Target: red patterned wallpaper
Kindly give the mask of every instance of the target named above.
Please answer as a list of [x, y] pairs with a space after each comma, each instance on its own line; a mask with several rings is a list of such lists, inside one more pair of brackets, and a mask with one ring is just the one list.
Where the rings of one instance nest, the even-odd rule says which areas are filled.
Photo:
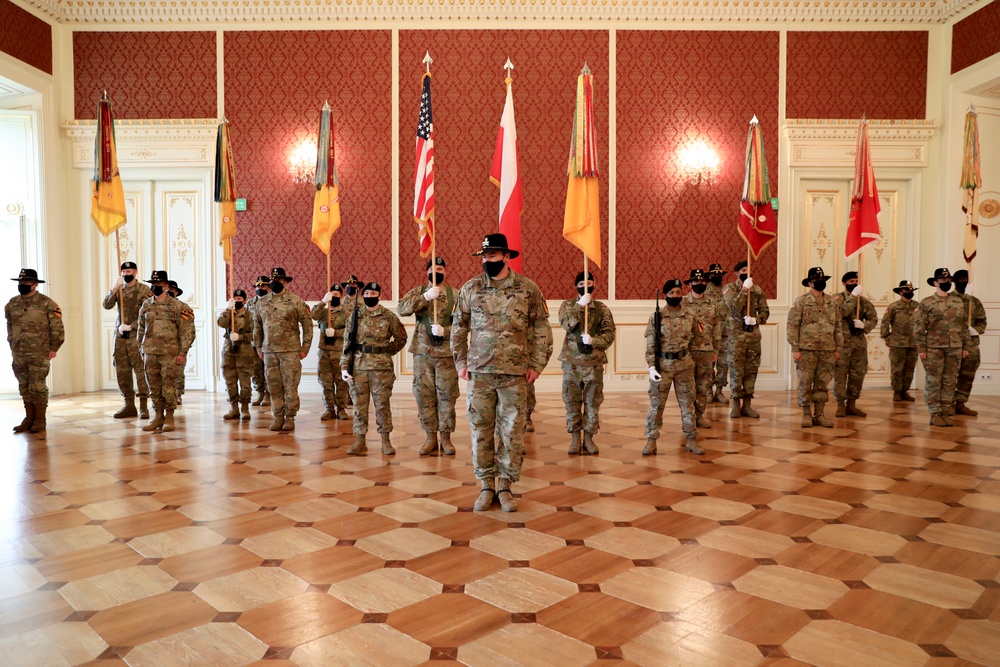
[[334, 234], [331, 254], [335, 280], [354, 272], [365, 280], [376, 280], [384, 286], [383, 298], [392, 298], [391, 161], [391, 32], [359, 31], [254, 31], [225, 33], [225, 110], [232, 127], [238, 195], [248, 199], [248, 212], [238, 214], [239, 234], [234, 245], [236, 281], [242, 286], [276, 266], [283, 266], [295, 279], [293, 290], [305, 299], [319, 299], [326, 290], [326, 258], [310, 240], [314, 187], [294, 184], [288, 172], [288, 157], [302, 141], [309, 140], [315, 146], [321, 108], [328, 98], [333, 110], [343, 226]]
[[[566, 169], [572, 128], [576, 78], [585, 60], [595, 75], [596, 101], [600, 166], [605, 170], [608, 163], [608, 33], [604, 31], [450, 31], [400, 31], [400, 288], [405, 290], [425, 280], [426, 260], [419, 258], [416, 223], [412, 222], [415, 136], [424, 53], [429, 51], [434, 59], [432, 93], [435, 128], [435, 197], [439, 236], [438, 253], [449, 261], [450, 284], [458, 285], [482, 270], [478, 258], [471, 257], [485, 233], [497, 231], [499, 191], [488, 179], [505, 93], [503, 64], [509, 55], [513, 63], [513, 90], [524, 201], [522, 224], [525, 274], [537, 282], [547, 299], [562, 299], [576, 293], [573, 280], [582, 267], [582, 254], [561, 237], [567, 185]], [[607, 180], [600, 180], [604, 258], [607, 254]], [[596, 271], [598, 298], [607, 296], [607, 271]]]
[[952, 26], [952, 49], [951, 72], [955, 73], [1000, 52], [1000, 2], [994, 1], [985, 5], [979, 10]]
[[888, 119], [921, 119], [925, 117], [928, 49], [928, 33], [923, 31], [858, 32], [792, 32], [787, 35], [786, 118], [859, 118], [865, 113], [869, 118]]
[[[668, 278], [686, 278], [691, 268], [707, 268], [710, 262], [720, 262], [729, 270], [746, 255], [746, 245], [737, 233], [738, 207], [742, 189], [747, 132], [752, 115], [757, 115], [763, 130], [772, 194], [777, 197], [779, 42], [778, 32], [669, 31], [617, 31], [617, 109], [616, 296], [620, 299], [650, 299]], [[693, 186], [681, 178], [677, 165], [677, 151], [694, 141], [703, 140], [720, 155], [720, 175], [709, 185]], [[776, 291], [776, 246], [767, 248], [754, 268], [755, 281], [772, 298]]]
[[7, 0], [0, 0], [0, 51], [49, 74], [52, 74], [52, 32], [49, 24]]

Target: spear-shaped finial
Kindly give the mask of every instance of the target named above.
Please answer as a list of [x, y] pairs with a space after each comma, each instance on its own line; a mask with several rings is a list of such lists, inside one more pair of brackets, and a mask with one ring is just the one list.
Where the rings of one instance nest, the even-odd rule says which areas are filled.
[[583, 75], [589, 75], [592, 73], [588, 65], [585, 60], [585, 63], [581, 71], [582, 76]]
[[976, 115], [977, 111], [976, 113], [975, 107], [973, 103], [970, 103], [969, 107], [968, 108], [967, 113], [970, 113]]
[[427, 51], [422, 61], [425, 64], [427, 73], [430, 73], [430, 66], [433, 62], [433, 60], [428, 51]]
[[512, 82], [511, 72], [514, 68], [513, 64], [508, 55], [508, 57], [503, 67], [506, 71], [506, 76], [505, 81], [509, 86]]
[[328, 100], [326, 100], [322, 109], [322, 111], [327, 112], [331, 111], [331, 108]]
[[756, 115], [754, 115], [751, 120], [750, 123], [752, 125], [758, 125], [759, 123], [758, 119]]
[[107, 90], [105, 89], [103, 92], [102, 101], [109, 101]]

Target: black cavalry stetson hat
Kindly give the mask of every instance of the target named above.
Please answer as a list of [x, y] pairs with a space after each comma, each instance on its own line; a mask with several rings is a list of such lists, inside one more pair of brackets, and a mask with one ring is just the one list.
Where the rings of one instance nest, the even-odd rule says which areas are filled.
[[168, 275], [166, 271], [162, 270], [153, 270], [150, 279], [145, 282], [150, 283], [155, 283], [162, 282], [169, 283]]
[[491, 251], [503, 251], [509, 253], [510, 258], [513, 259], [519, 256], [519, 251], [510, 249], [508, 245], [508, 241], [505, 235], [500, 233], [486, 234], [483, 239], [481, 249], [473, 254], [473, 256], [479, 256]]
[[176, 297], [179, 297], [183, 295], [184, 291], [178, 286], [177, 282], [173, 280], [168, 280], [168, 287], [172, 290], [176, 292]]
[[258, 288], [261, 287], [265, 287], [269, 286], [269, 276], [259, 276], [254, 283], [254, 287]]
[[707, 281], [707, 275], [700, 269], [692, 269], [690, 273], [689, 279], [684, 281], [684, 284], [689, 284], [694, 281]]
[[716, 263], [711, 263], [708, 272], [710, 274], [724, 275], [728, 272], [723, 269], [722, 264]]
[[342, 284], [345, 286], [352, 285], [357, 286], [361, 286], [362, 284], [361, 280], [354, 274], [350, 274], [347, 278]]
[[952, 278], [951, 274], [947, 268], [937, 268], [934, 273], [933, 277], [927, 279], [927, 284], [934, 287], [934, 282], [937, 280], [951, 279]]
[[17, 278], [12, 278], [11, 281], [20, 281], [24, 280], [33, 281], [40, 283], [45, 283], [46, 281], [38, 279], [37, 271], [33, 269], [22, 268]]
[[272, 281], [276, 279], [282, 279], [288, 282], [292, 282], [293, 278], [287, 275], [284, 268], [280, 267], [276, 267], [272, 269], [270, 277]]
[[913, 286], [911, 282], [907, 280], [902, 280], [897, 288], [893, 288], [892, 291], [897, 294], [899, 294], [903, 291], [916, 291], [917, 288]]
[[830, 276], [826, 275], [822, 267], [811, 267], [809, 270], [806, 278], [802, 280], [802, 286], [808, 286], [811, 281], [818, 280], [829, 280]]

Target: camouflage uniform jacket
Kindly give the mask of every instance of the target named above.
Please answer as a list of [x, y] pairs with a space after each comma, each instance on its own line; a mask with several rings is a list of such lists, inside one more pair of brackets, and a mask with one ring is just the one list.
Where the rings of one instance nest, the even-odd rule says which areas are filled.
[[[362, 306], [357, 310], [357, 348], [353, 351], [355, 371], [386, 370], [394, 370], [392, 357], [405, 347], [407, 340], [407, 335], [398, 317], [380, 304], [373, 312]], [[345, 349], [340, 360], [341, 367], [347, 369], [350, 353]], [[338, 324], [347, 314], [347, 310], [342, 310], [338, 319]], [[351, 321], [346, 319], [346, 327], [351, 327]]]
[[5, 305], [5, 315], [7, 323], [7, 339], [13, 354], [44, 354], [57, 351], [65, 341], [65, 334], [61, 309], [52, 299], [43, 294], [37, 292], [30, 296], [15, 296]]
[[254, 307], [254, 347], [259, 351], [275, 353], [297, 352], [301, 355], [307, 354], [311, 346], [313, 334], [312, 323], [309, 311], [301, 297], [285, 290], [279, 294], [271, 293], [261, 297]]
[[[660, 309], [661, 316], [660, 339], [660, 353], [681, 353], [689, 350], [691, 344], [698, 332], [698, 319], [694, 312], [688, 308], [682, 307], [675, 309], [665, 306]], [[646, 343], [645, 358], [648, 367], [654, 367], [656, 362], [654, 314], [649, 318], [645, 332]], [[694, 365], [689, 353], [681, 359], [672, 362], [672, 370], [681, 370]], [[661, 369], [663, 365], [661, 360]]]
[[[255, 294], [246, 300], [245, 308], [251, 316], [251, 321], [255, 320], [254, 315], [258, 303], [261, 297], [260, 297]], [[250, 336], [251, 342], [254, 349], [257, 350], [257, 346], [253, 336]]]
[[[986, 332], [987, 324], [986, 312], [982, 303], [977, 297], [966, 294], [959, 294], [965, 304], [965, 321], [968, 326], [969, 320], [969, 312], [972, 311], [971, 326], [981, 335]], [[975, 348], [979, 347], [980, 341], [980, 336], [970, 336], [972, 343], [971, 347]]]
[[751, 289], [750, 310], [749, 316], [756, 318], [757, 322], [752, 331], [744, 331], [744, 318], [747, 314], [747, 294], [742, 288], [741, 283], [735, 282], [726, 286], [723, 293], [724, 302], [729, 312], [730, 334], [740, 336], [747, 340], [757, 340], [761, 339], [760, 326], [766, 323], [770, 313], [763, 290], [755, 284]]
[[919, 302], [912, 300], [901, 299], [890, 304], [887, 308], [882, 320], [880, 332], [881, 336], [886, 342], [889, 347], [910, 348], [916, 347], [914, 335], [913, 322], [916, 312], [919, 307]]
[[841, 326], [841, 300], [838, 295], [825, 295], [818, 301], [810, 291], [796, 299], [787, 317], [787, 340], [795, 353], [801, 350], [816, 351], [836, 351], [843, 346], [845, 335]]
[[223, 354], [233, 354], [231, 335], [234, 330], [240, 337], [240, 352], [252, 343], [254, 327], [253, 314], [244, 309], [232, 310], [228, 309], [222, 312], [217, 319], [218, 326], [224, 329], [224, 337]]
[[561, 305], [559, 311], [559, 322], [567, 333], [558, 360], [581, 366], [595, 366], [607, 364], [606, 351], [615, 340], [616, 330], [612, 314], [608, 306], [596, 300], [591, 302], [588, 320], [592, 352], [584, 353], [580, 351], [580, 336], [583, 332], [584, 311], [575, 298], [565, 300]]
[[918, 353], [925, 353], [928, 348], [957, 348], [970, 349], [973, 344], [968, 330], [967, 313], [963, 299], [955, 293], [950, 293], [943, 297], [939, 296], [935, 293], [921, 301], [914, 320], [914, 336]]
[[[866, 344], [866, 336], [878, 325], [878, 316], [875, 308], [869, 300], [863, 297], [856, 297], [845, 290], [839, 294], [841, 301], [841, 324], [845, 344], [851, 343], [854, 337], [859, 343]], [[855, 335], [853, 325], [854, 319], [861, 319], [864, 323], [863, 335], [859, 333]], [[857, 301], [861, 298], [860, 317], [855, 318], [858, 312]]]
[[728, 307], [723, 299], [724, 292], [728, 285], [724, 284], [717, 287], [713, 283], [709, 282], [706, 288], [705, 297], [711, 299], [720, 305], [724, 314], [722, 321], [722, 337], [728, 337], [731, 330], [730, 320], [728, 316]]
[[[115, 336], [120, 338], [122, 334], [117, 328], [124, 323], [134, 328], [137, 324], [139, 310], [144, 300], [151, 296], [151, 290], [147, 285], [137, 280], [133, 280], [131, 284], [123, 285], [121, 301], [116, 290], [110, 290], [104, 298], [102, 305], [105, 310], [110, 310], [118, 307], [115, 329]], [[117, 306], [124, 304], [124, 319], [122, 309]]]
[[192, 342], [196, 336], [196, 330], [194, 326], [194, 310], [185, 302], [176, 297], [170, 296], [169, 298], [173, 299], [178, 302], [181, 306], [183, 313], [188, 317], [191, 322], [191, 328]]
[[185, 356], [193, 343], [195, 333], [193, 312], [176, 299], [168, 297], [161, 302], [151, 296], [143, 302], [139, 312], [136, 339], [141, 351], [145, 355]]
[[525, 375], [529, 369], [541, 373], [552, 354], [552, 330], [548, 320], [548, 311], [541, 292], [535, 283], [523, 275], [511, 271], [503, 280], [493, 280], [483, 273], [471, 279], [461, 288], [453, 317], [451, 345], [457, 369], [467, 368], [470, 372], [490, 374]]
[[684, 297], [682, 305], [693, 313], [697, 320], [696, 334], [690, 345], [691, 351], [713, 351], [718, 352], [721, 348], [722, 324], [728, 315], [724, 307], [720, 302], [710, 299], [707, 295], [697, 299], [689, 294]]
[[450, 285], [440, 285], [441, 292], [435, 300], [438, 308], [438, 322], [444, 329], [443, 341], [438, 345], [434, 345], [431, 338], [430, 327], [433, 322], [433, 303], [423, 298], [424, 292], [428, 289], [428, 285], [420, 285], [412, 289], [403, 296], [398, 305], [398, 316], [416, 315], [417, 324], [409, 350], [413, 355], [423, 355], [438, 358], [452, 357], [450, 345], [452, 319], [457, 293]]
[[[338, 325], [340, 313], [345, 310], [344, 304], [330, 307], [321, 301], [312, 307], [310, 316], [317, 323], [318, 331], [319, 349], [332, 351], [339, 356], [343, 352], [344, 338], [344, 324]], [[327, 342], [326, 331], [328, 324], [334, 329], [334, 335], [329, 343]], [[328, 320], [328, 309], [330, 313]], [[353, 302], [351, 308], [353, 309]]]

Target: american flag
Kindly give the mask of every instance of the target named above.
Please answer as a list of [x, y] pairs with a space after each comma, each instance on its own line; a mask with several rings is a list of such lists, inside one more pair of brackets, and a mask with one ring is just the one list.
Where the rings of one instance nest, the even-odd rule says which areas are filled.
[[422, 80], [422, 90], [416, 141], [414, 218], [418, 225], [418, 237], [421, 256], [426, 258], [431, 252], [434, 229], [434, 152], [430, 73], [424, 73]]

